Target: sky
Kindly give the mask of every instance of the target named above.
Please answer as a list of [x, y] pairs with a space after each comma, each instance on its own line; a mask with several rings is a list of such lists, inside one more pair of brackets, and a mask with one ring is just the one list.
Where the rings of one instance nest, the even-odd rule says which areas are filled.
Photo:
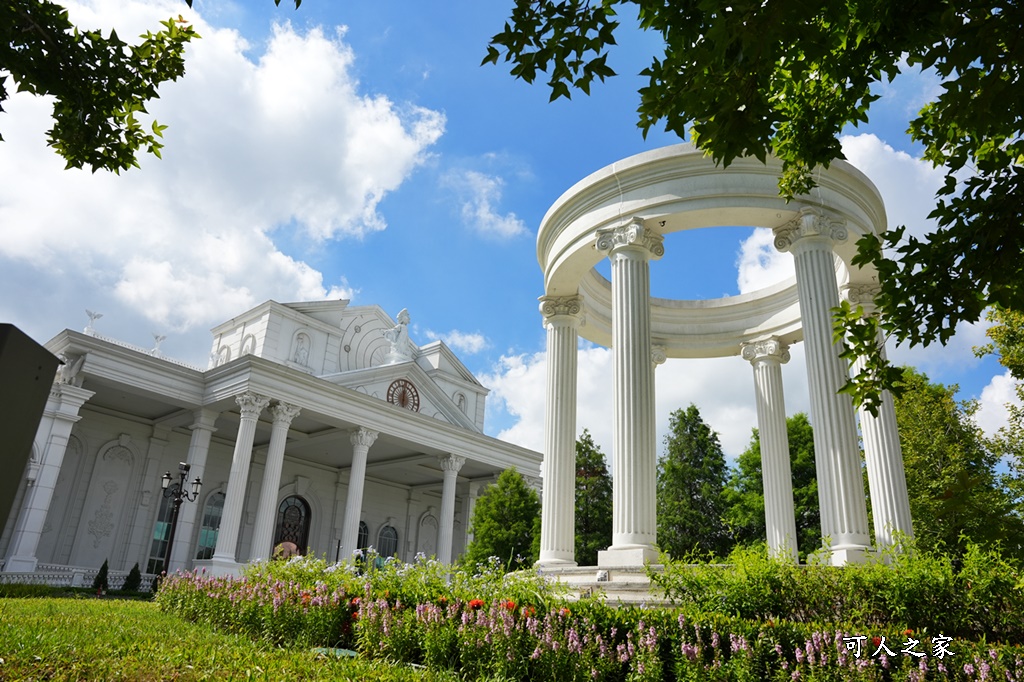
[[[516, 81], [505, 66], [480, 66], [490, 37], [501, 30], [513, 3], [470, 0], [407, 2], [305, 0], [297, 11], [289, 0], [195, 0], [193, 8], [168, 0], [94, 0], [64, 4], [82, 28], [116, 28], [120, 37], [137, 36], [169, 17], [184, 16], [203, 37], [188, 48], [186, 76], [163, 87], [149, 111], [167, 128], [162, 160], [146, 155], [138, 168], [121, 174], [70, 170], [44, 143], [52, 103], [28, 94], [14, 94], [0, 118], [0, 321], [10, 321], [42, 344], [65, 328], [83, 330], [88, 310], [100, 313], [95, 332], [148, 349], [159, 343], [162, 354], [205, 367], [211, 350], [210, 328], [269, 299], [281, 302], [349, 298], [352, 305], [378, 304], [391, 315], [409, 309], [414, 343], [443, 339], [489, 389], [486, 433], [538, 450], [543, 447], [545, 343], [537, 299], [543, 292], [535, 238], [542, 217], [557, 197], [582, 178], [621, 158], [681, 141], [657, 129], [644, 137], [637, 126], [639, 74], [662, 44], [625, 17], [608, 63], [620, 74], [583, 95], [550, 103], [547, 87]], [[879, 186], [890, 222], [923, 236], [942, 172], [921, 161], [919, 149], [904, 132], [911, 116], [940, 87], [934, 75], [909, 71], [881, 89], [869, 123], [845, 132], [842, 145], [847, 158]], [[665, 257], [652, 266], [652, 295], [691, 300], [748, 292], [792, 274], [792, 256], [774, 252], [765, 229], [725, 226], [668, 236]], [[695, 403], [732, 459], [748, 446], [756, 419], [751, 365], [735, 357], [709, 360], [670, 360], [656, 370], [658, 443], [662, 443], [672, 411]], [[986, 342], [984, 322], [962, 326], [947, 347], [889, 348], [893, 360], [918, 367], [934, 381], [960, 385], [960, 398], [979, 401], [978, 424], [991, 434], [1004, 422], [1014, 383], [994, 358], [976, 359], [971, 348]], [[578, 428], [587, 428], [610, 459], [612, 395], [610, 350], [580, 342]], [[783, 370], [788, 414], [810, 410], [801, 343]]]

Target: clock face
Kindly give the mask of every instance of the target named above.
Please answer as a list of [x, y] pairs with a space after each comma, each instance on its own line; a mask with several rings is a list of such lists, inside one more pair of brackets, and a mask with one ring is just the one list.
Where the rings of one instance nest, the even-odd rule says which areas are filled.
[[413, 383], [405, 379], [398, 379], [389, 386], [387, 393], [387, 401], [400, 407], [416, 412], [419, 410], [419, 397], [418, 392]]

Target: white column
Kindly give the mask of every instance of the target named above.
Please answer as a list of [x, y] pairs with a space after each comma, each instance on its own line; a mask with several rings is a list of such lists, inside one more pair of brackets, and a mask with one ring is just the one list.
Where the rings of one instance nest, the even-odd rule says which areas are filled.
[[800, 308], [805, 344], [811, 406], [823, 541], [830, 544], [832, 564], [837, 565], [865, 560], [870, 544], [859, 449], [851, 397], [838, 392], [848, 379], [848, 366], [839, 356], [840, 348], [833, 343], [831, 310], [839, 305], [832, 243], [846, 240], [846, 226], [810, 208], [803, 208], [795, 219], [775, 230], [775, 247], [781, 251], [793, 251]]
[[211, 571], [215, 574], [233, 573], [237, 571], [236, 553], [255, 433], [260, 414], [269, 403], [270, 399], [258, 394], [248, 392], [236, 397], [236, 401], [240, 408], [241, 415], [225, 497], [221, 523], [214, 554], [211, 560]]
[[546, 358], [547, 362], [544, 467], [544, 481], [542, 498], [541, 535], [538, 565], [575, 565], [574, 554], [575, 526], [575, 444], [577, 397], [577, 360], [578, 328], [582, 323], [582, 300], [580, 296], [553, 297], [545, 296], [540, 298], [540, 309], [547, 334]]
[[[214, 425], [219, 414], [217, 411], [200, 408], [193, 413], [193, 424], [189, 427], [192, 432], [186, 462], [191, 465], [190, 480], [197, 478], [205, 482], [204, 491], [209, 492], [208, 483], [205, 479], [205, 470], [211, 438], [216, 429]], [[204, 493], [195, 503], [184, 502], [180, 508], [175, 545], [172, 549], [172, 554], [169, 573], [182, 568], [187, 568], [190, 561], [194, 559], [194, 548], [193, 544], [195, 519], [202, 511], [201, 507], [206, 497]]]
[[774, 338], [743, 345], [742, 357], [753, 365], [765, 508], [766, 536], [770, 552], [774, 557], [798, 561], [798, 553], [790, 458], [781, 366], [790, 360], [788, 346]]
[[[897, 544], [896, 534], [901, 534], [908, 538], [913, 538], [913, 529], [902, 454], [892, 395], [890, 391], [886, 390], [881, 393], [877, 416], [863, 406], [859, 407], [859, 414], [866, 465], [877, 549], [882, 551]], [[878, 290], [878, 286], [866, 285], [852, 285], [844, 288], [843, 294], [853, 305], [860, 305], [867, 315], [877, 314], [873, 299]], [[863, 370], [863, 360], [857, 359], [852, 370], [854, 375]], [[884, 339], [879, 336], [878, 343], [881, 355], [885, 357]]]
[[612, 544], [609, 549], [599, 553], [598, 566], [635, 566], [657, 561], [656, 476], [656, 452], [654, 372], [650, 327], [649, 290], [649, 260], [664, 255], [663, 236], [647, 228], [640, 218], [626, 225], [597, 231], [596, 248], [610, 257], [612, 277], [612, 344], [614, 368], [613, 476], [613, 527]]
[[437, 554], [437, 560], [444, 564], [451, 564], [453, 537], [455, 503], [457, 476], [459, 471], [466, 461], [464, 457], [451, 454], [437, 458], [443, 470], [443, 480], [442, 497], [438, 531]]
[[73, 425], [80, 420], [79, 411], [83, 404], [93, 396], [93, 392], [71, 384], [53, 384], [36, 437], [36, 443], [44, 443], [35, 484], [27, 488], [24, 503], [11, 544], [10, 557], [4, 565], [4, 572], [33, 572], [38, 562], [36, 555], [39, 543]]
[[[292, 420], [300, 413], [300, 408], [284, 402], [280, 402], [269, 409], [272, 419], [272, 428], [257, 511], [257, 515], [251, 544], [250, 561], [267, 560], [270, 556], [273, 540], [274, 525], [278, 504], [277, 500], [288, 430]], [[303, 553], [307, 548], [299, 548]]]
[[378, 436], [378, 432], [361, 427], [352, 431], [350, 437], [353, 453], [347, 496], [345, 516], [343, 525], [341, 559], [350, 558], [352, 554], [358, 547], [358, 531], [362, 505], [363, 492], [368, 451]]

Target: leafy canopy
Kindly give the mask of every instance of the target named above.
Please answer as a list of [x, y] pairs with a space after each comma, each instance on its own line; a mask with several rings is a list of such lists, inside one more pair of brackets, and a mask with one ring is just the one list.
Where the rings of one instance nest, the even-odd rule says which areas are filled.
[[[116, 173], [139, 165], [136, 154], [141, 150], [160, 157], [162, 134], [166, 127], [154, 120], [145, 127], [138, 117], [147, 114], [146, 104], [159, 97], [158, 86], [167, 81], [175, 81], [185, 73], [184, 49], [187, 43], [200, 37], [186, 19], [180, 16], [161, 22], [162, 30], [145, 32], [138, 44], [125, 43], [112, 29], [106, 37], [101, 31], [81, 29], [70, 21], [66, 8], [48, 0], [6, 0], [0, 4], [0, 113], [9, 95], [6, 83], [13, 81], [17, 91], [54, 97], [53, 126], [47, 133], [47, 143], [67, 162], [66, 168], [106, 169]], [[295, 0], [296, 9], [302, 0]]]
[[529, 567], [536, 559], [534, 538], [539, 526], [540, 504], [536, 491], [527, 485], [521, 474], [514, 468], [504, 470], [495, 483], [487, 487], [475, 504], [470, 527], [473, 537], [462, 559], [470, 567], [487, 563], [491, 556], [497, 557], [503, 566], [513, 570]]
[[[639, 89], [638, 125], [644, 133], [657, 124], [691, 141], [724, 166], [739, 157], [776, 155], [784, 163], [779, 192], [788, 199], [812, 190], [815, 170], [843, 157], [839, 137], [845, 127], [866, 122], [881, 86], [906, 69], [930, 69], [942, 79], [942, 90], [908, 122], [911, 138], [922, 145], [924, 158], [947, 173], [931, 216], [939, 227], [925, 238], [913, 237], [900, 225], [881, 238], [863, 237], [855, 263], [877, 267], [882, 291], [876, 296], [884, 333], [913, 344], [946, 343], [960, 321], [977, 321], [990, 304], [1024, 310], [1024, 124], [1024, 42], [1024, 5], [997, 0], [930, 0], [926, 2], [892, 2], [888, 0], [839, 0], [835, 2], [732, 0], [728, 3], [705, 0], [516, 0], [509, 22], [492, 39], [483, 63], [509, 62], [512, 75], [531, 83], [545, 72], [552, 99], [571, 96], [573, 89], [588, 93], [593, 82], [615, 75], [607, 60], [620, 24], [617, 13], [629, 5], [641, 29], [660, 33], [665, 48], [642, 73], [648, 83]], [[878, 352], [876, 323], [847, 306], [837, 316], [838, 335], [850, 337], [853, 351], [866, 358], [865, 369], [847, 390], [873, 408], [880, 391], [900, 375]]]

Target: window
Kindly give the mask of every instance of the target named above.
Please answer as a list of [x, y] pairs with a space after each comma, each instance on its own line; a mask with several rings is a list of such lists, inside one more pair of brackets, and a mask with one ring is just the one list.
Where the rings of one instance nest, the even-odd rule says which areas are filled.
[[273, 547], [277, 547], [281, 543], [289, 542], [294, 544], [298, 553], [304, 553], [308, 547], [308, 538], [310, 522], [310, 508], [304, 499], [298, 496], [290, 496], [280, 503]]
[[167, 489], [166, 494], [162, 494], [159, 511], [153, 533], [149, 558], [147, 564], [146, 573], [159, 574], [164, 570], [164, 560], [166, 552], [172, 511], [171, 495], [178, 491], [179, 485], [175, 483]]
[[380, 529], [377, 540], [378, 552], [381, 557], [388, 557], [396, 555], [398, 550], [398, 532], [393, 526], [387, 525]]
[[200, 560], [208, 560], [213, 556], [215, 549], [223, 511], [225, 495], [222, 491], [209, 496], [203, 511], [201, 526], [199, 533], [197, 553], [195, 559]]
[[366, 549], [369, 545], [369, 532], [367, 524], [361, 520], [359, 523], [357, 541], [358, 549]]

